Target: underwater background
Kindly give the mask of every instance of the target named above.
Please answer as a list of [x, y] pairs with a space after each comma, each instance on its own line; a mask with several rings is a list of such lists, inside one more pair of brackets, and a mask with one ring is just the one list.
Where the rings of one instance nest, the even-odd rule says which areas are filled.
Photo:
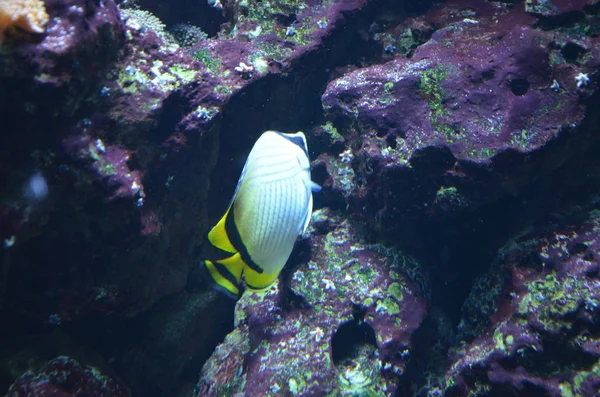
[[[1, 0], [0, 5], [0, 237], [3, 242], [0, 266], [0, 395], [47, 397], [339, 396], [492, 397], [599, 397], [600, 391], [600, 0], [567, 0]], [[277, 283], [265, 293], [245, 293], [237, 302], [215, 291], [199, 269], [207, 249], [206, 234], [227, 208], [250, 148], [265, 130], [306, 133], [314, 181], [320, 185], [310, 228], [301, 236]]]

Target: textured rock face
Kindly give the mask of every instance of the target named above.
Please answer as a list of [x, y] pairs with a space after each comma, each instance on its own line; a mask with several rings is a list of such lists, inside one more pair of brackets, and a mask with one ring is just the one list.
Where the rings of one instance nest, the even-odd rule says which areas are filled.
[[96, 368], [79, 364], [76, 360], [61, 356], [44, 363], [38, 370], [25, 372], [11, 387], [8, 392], [7, 397], [43, 397], [47, 396], [64, 397], [76, 396], [105, 397], [127, 397], [131, 395], [126, 387], [121, 382], [102, 373]]
[[[384, 204], [391, 201], [408, 205], [430, 205], [436, 211], [459, 210], [465, 207], [477, 207], [495, 200], [510, 189], [514, 190], [559, 167], [579, 146], [562, 150], [546, 161], [542, 170], [522, 163], [507, 167], [495, 155], [510, 150], [528, 154], [544, 146], [559, 135], [582, 123], [584, 115], [584, 98], [595, 92], [595, 85], [579, 82], [580, 73], [591, 73], [598, 68], [598, 51], [593, 38], [578, 40], [589, 56], [576, 62], [566, 59], [564, 48], [575, 43], [569, 36], [558, 36], [527, 26], [531, 19], [515, 8], [511, 13], [488, 15], [476, 13], [477, 19], [462, 18], [435, 32], [428, 42], [418, 47], [411, 58], [398, 57], [385, 63], [352, 71], [330, 82], [322, 98], [324, 107], [332, 119], [341, 120], [337, 128], [343, 132], [348, 151], [344, 157], [356, 175], [348, 188], [333, 186], [361, 211], [364, 205], [371, 213], [386, 207], [385, 227], [397, 221], [405, 206], [396, 206], [397, 211]], [[404, 189], [414, 183], [414, 173], [428, 173], [429, 179], [421, 188], [407, 194]], [[338, 182], [340, 177], [333, 172], [330, 184]], [[499, 178], [512, 179], [503, 186]], [[526, 24], [511, 24], [516, 18]]]
[[[225, 2], [240, 31], [264, 31], [249, 41], [243, 35], [239, 38], [224, 25], [222, 38], [209, 40], [196, 30], [198, 40], [177, 46], [163, 23], [148, 12], [127, 8], [130, 2], [122, 2], [120, 11], [113, 0], [95, 2], [76, 0], [65, 2], [45, 1], [50, 20], [38, 35], [9, 34], [3, 42], [0, 66], [1, 114], [3, 122], [0, 169], [3, 188], [0, 203], [0, 234], [5, 248], [0, 275], [0, 313], [13, 326], [5, 330], [15, 336], [25, 329], [36, 337], [55, 327], [74, 326], [93, 347], [106, 353], [136, 394], [175, 395], [185, 382], [179, 377], [195, 378], [188, 366], [199, 365], [216, 335], [229, 327], [226, 320], [208, 330], [199, 328], [198, 321], [215, 312], [227, 320], [227, 304], [211, 295], [187, 291], [141, 315], [162, 298], [183, 290], [208, 224], [206, 211], [209, 178], [217, 157], [218, 138], [224, 105], [229, 104], [229, 113], [243, 115], [227, 118], [223, 141], [241, 153], [265, 127], [272, 128], [272, 114], [287, 120], [278, 99], [288, 97], [288, 90], [280, 87], [278, 97], [264, 88], [273, 76], [291, 86], [299, 84], [287, 77], [296, 59], [314, 54], [326, 36], [342, 29], [345, 17], [367, 2], [337, 2], [312, 8], [298, 2], [271, 10], [252, 3], [245, 6]], [[138, 332], [135, 344], [126, 333], [111, 342], [102, 342], [115, 329], [86, 326], [87, 318], [97, 319], [110, 314], [136, 317], [128, 324]], [[273, 15], [301, 13], [302, 25], [287, 34], [288, 21], [272, 25]], [[218, 177], [214, 195], [220, 207], [228, 198], [220, 197], [221, 181], [235, 183], [234, 177]], [[230, 153], [225, 151], [219, 168], [230, 175], [240, 172], [230, 165]], [[275, 103], [269, 117], [256, 110], [255, 103]], [[243, 7], [253, 10], [254, 21], [245, 17]], [[244, 89], [247, 101], [231, 100]], [[179, 314], [182, 320], [164, 314], [169, 311]], [[270, 24], [270, 29], [258, 27], [257, 22]], [[2, 387], [11, 382], [2, 376]], [[122, 341], [127, 347], [115, 352]], [[335, 54], [345, 48], [339, 42]], [[164, 361], [147, 359], [160, 355]]]
[[[164, 242], [163, 236], [178, 242], [193, 235], [195, 226], [203, 223], [204, 211], [195, 204], [205, 196], [171, 196], [180, 189], [206, 191], [215, 140], [201, 133], [197, 124], [188, 147], [194, 146], [196, 162], [176, 161], [172, 154], [180, 152], [185, 138], [178, 135], [173, 121], [165, 120], [165, 102], [183, 103], [177, 95], [193, 95], [193, 83], [202, 79], [202, 72], [194, 69], [190, 57], [171, 49], [152, 32], [132, 23], [124, 25], [114, 2], [49, 2], [47, 6], [51, 19], [39, 44], [16, 42], [9, 47], [2, 71], [3, 91], [10, 100], [2, 110], [7, 129], [3, 137], [2, 174], [8, 185], [2, 200], [2, 238], [14, 242], [8, 251], [2, 282], [6, 309], [37, 322], [55, 325], [91, 311], [138, 313], [166, 294], [178, 291], [184, 285], [189, 267], [184, 258], [191, 248]], [[34, 172], [49, 186], [47, 197], [31, 199], [22, 186]], [[175, 213], [195, 219], [197, 223], [182, 224]], [[180, 172], [190, 172], [186, 180], [174, 181]], [[191, 99], [184, 106], [193, 107]]]
[[[18, 39], [8, 42], [0, 76], [5, 100], [2, 112], [7, 132], [2, 139], [2, 179], [8, 183], [0, 208], [2, 238], [10, 248], [0, 282], [6, 309], [40, 323], [57, 324], [96, 310], [134, 315], [150, 307], [158, 299], [183, 288], [190, 268], [189, 253], [198, 245], [208, 224], [206, 210], [209, 177], [217, 157], [217, 135], [223, 107], [237, 93], [270, 74], [281, 74], [283, 58], [273, 58], [278, 48], [290, 64], [319, 43], [343, 17], [343, 13], [364, 3], [349, 5], [342, 2], [310, 9], [298, 2], [271, 13], [305, 10], [312, 29], [323, 33], [315, 36], [298, 28], [298, 34], [278, 35], [284, 27], [272, 22], [255, 4], [248, 5], [259, 22], [271, 21], [253, 41], [239, 40], [233, 34], [222, 40], [203, 40], [184, 48], [178, 46], [159, 19], [144, 11], [128, 9], [118, 10], [113, 0], [99, 3], [73, 0], [67, 3], [49, 1], [45, 4], [51, 19], [37, 43]], [[50, 192], [44, 200], [28, 199], [23, 187], [32, 175], [40, 175]], [[238, 148], [250, 143], [255, 137], [241, 133], [234, 137], [225, 134], [226, 141]], [[241, 26], [259, 27], [243, 16], [235, 4], [228, 4]], [[238, 173], [225, 161], [218, 167], [233, 175]], [[273, 39], [268, 51], [257, 43]], [[236, 128], [226, 128], [227, 132], [246, 128], [244, 123]], [[321, 14], [328, 22], [318, 26]]]
[[310, 236], [310, 259], [301, 262], [289, 275], [285, 282], [279, 284], [263, 296], [246, 293], [236, 305], [236, 328], [217, 349], [204, 368], [201, 376], [198, 395], [267, 395], [271, 394], [298, 395], [322, 395], [336, 393], [381, 396], [393, 394], [411, 356], [411, 337], [422, 321], [425, 313], [425, 302], [405, 273], [418, 265], [409, 258], [387, 256], [358, 241], [350, 221], [325, 211], [316, 213], [313, 230]]
[[[49, 20], [28, 32], [7, 30], [0, 45], [0, 236], [4, 243], [0, 265], [0, 330], [0, 390], [29, 390], [15, 395], [75, 395], [75, 386], [91, 395], [129, 395], [123, 384], [98, 375], [91, 365], [125, 382], [135, 396], [216, 395], [309, 395], [520, 396], [592, 396], [598, 394], [598, 325], [597, 214], [582, 204], [600, 190], [598, 164], [600, 7], [594, 0], [401, 2], [392, 0], [138, 1], [101, 0], [46, 0]], [[247, 295], [237, 304], [233, 332], [233, 303], [208, 291], [195, 270], [204, 233], [228, 203], [249, 149], [257, 136], [266, 129], [307, 132], [315, 180], [324, 186], [314, 203], [340, 211], [316, 213], [312, 232], [300, 243], [277, 288], [263, 296]], [[53, 330], [84, 344], [86, 353], [100, 352], [99, 366], [85, 354], [73, 355], [61, 344], [45, 343]], [[16, 371], [11, 365], [16, 351], [36, 343], [54, 346]], [[225, 338], [204, 367], [198, 383], [200, 368], [220, 339]]]
[[[582, 221], [575, 224], [564, 222], [550, 223], [539, 231], [526, 233], [504, 247], [498, 259], [498, 266], [508, 273], [508, 280], [498, 285], [488, 284], [487, 292], [499, 289], [503, 292], [495, 296], [496, 309], [489, 328], [479, 337], [455, 351], [453, 362], [446, 376], [447, 396], [465, 396], [470, 389], [491, 395], [519, 390], [520, 395], [575, 396], [592, 396], [600, 394], [600, 369], [598, 362], [600, 352], [598, 315], [600, 311], [600, 288], [598, 255], [600, 248], [599, 212], [595, 210], [580, 212]], [[482, 296], [474, 296], [471, 304], [482, 311]]]
[[[581, 121], [584, 108], [577, 95], [576, 75], [583, 70], [565, 62], [558, 65], [550, 65], [551, 57], [556, 56], [549, 50], [553, 36], [524, 26], [499, 27], [484, 19], [480, 21], [462, 20], [435, 32], [428, 42], [417, 49], [411, 59], [399, 58], [384, 64], [356, 70], [330, 83], [323, 97], [324, 108], [334, 115], [340, 114], [357, 120], [363, 131], [387, 132], [381, 141], [397, 156], [392, 157], [399, 165], [410, 160], [414, 151], [430, 146], [447, 146], [456, 158], [481, 161], [509, 148], [520, 151], [532, 151], [554, 138], [561, 129]], [[558, 77], [556, 89], [550, 89], [554, 77]], [[593, 69], [596, 65], [591, 64], [587, 68]]]

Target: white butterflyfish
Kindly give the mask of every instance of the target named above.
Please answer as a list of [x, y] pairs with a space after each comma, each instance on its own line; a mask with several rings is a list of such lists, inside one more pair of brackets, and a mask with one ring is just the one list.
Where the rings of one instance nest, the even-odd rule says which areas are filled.
[[312, 191], [317, 191], [321, 188], [311, 181], [309, 155], [305, 136], [303, 132], [291, 133], [283, 133], [275, 131], [266, 131], [259, 138], [254, 145], [246, 161], [232, 199], [226, 212], [208, 234], [208, 239], [213, 246], [226, 253], [226, 258], [214, 260], [204, 260], [203, 264], [217, 289], [234, 298], [239, 297], [242, 274], [246, 285], [251, 289], [265, 289], [273, 284], [290, 256], [297, 238], [308, 226], [311, 218], [313, 203]]

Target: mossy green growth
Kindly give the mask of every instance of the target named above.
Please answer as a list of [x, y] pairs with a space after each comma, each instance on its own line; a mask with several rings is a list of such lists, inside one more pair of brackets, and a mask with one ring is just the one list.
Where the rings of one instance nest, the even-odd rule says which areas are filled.
[[452, 186], [447, 187], [441, 186], [436, 193], [435, 203], [443, 206], [447, 209], [458, 209], [466, 207], [468, 205], [469, 201], [456, 187]]
[[379, 100], [380, 103], [384, 105], [388, 105], [392, 103], [394, 99], [394, 83], [390, 81], [383, 83], [383, 88], [381, 96]]
[[456, 187], [452, 186], [448, 187], [443, 187], [443, 186], [438, 189], [438, 190], [436, 194], [436, 199], [438, 200], [442, 200], [446, 201], [448, 200], [452, 201], [454, 197], [458, 194], [458, 190]]
[[214, 92], [219, 94], [226, 95], [231, 95], [233, 91], [232, 88], [224, 85], [218, 85], [214, 87]]
[[343, 142], [344, 140], [342, 136], [338, 131], [336, 127], [333, 125], [331, 121], [327, 121], [324, 125], [321, 125], [321, 127], [325, 133], [327, 133], [330, 137], [330, 138], [333, 143], [338, 142]]
[[195, 80], [197, 76], [197, 71], [190, 69], [187, 68], [183, 65], [174, 65], [169, 69], [171, 73], [178, 77], [181, 81], [185, 84], [189, 83]]
[[280, 45], [269, 43], [271, 42], [256, 42], [255, 45], [262, 51], [274, 60], [280, 62], [284, 60], [292, 53], [292, 49], [288, 47]]
[[573, 381], [574, 389], [579, 390], [584, 381], [590, 376], [594, 376], [595, 377], [600, 376], [600, 359], [598, 362], [597, 360], [595, 364], [590, 371], [581, 371], [574, 377]]
[[442, 84], [447, 78], [449, 72], [453, 69], [453, 65], [437, 65], [436, 67], [422, 71], [420, 82], [418, 88], [428, 105], [431, 111], [430, 121], [432, 126], [435, 131], [443, 134], [448, 142], [453, 143], [458, 132], [453, 127], [440, 121], [441, 117], [446, 116], [449, 112], [444, 106], [445, 93]]
[[554, 271], [543, 278], [526, 283], [529, 292], [524, 296], [519, 304], [519, 314], [525, 316], [535, 315], [547, 331], [557, 331], [571, 327], [572, 321], [564, 319], [568, 315], [574, 313], [579, 310], [583, 303], [591, 300], [591, 293], [581, 278], [577, 278], [569, 274], [559, 280], [555, 271]]
[[498, 151], [497, 149], [489, 148], [481, 148], [477, 149], [471, 149], [468, 153], [470, 157], [477, 159], [485, 159], [493, 157]]
[[140, 59], [135, 62], [125, 67], [119, 71], [117, 82], [124, 92], [135, 94], [144, 89], [152, 89], [166, 92], [174, 90], [180, 87], [181, 82], [185, 82], [187, 78], [192, 78], [190, 74], [186, 74], [184, 67], [175, 67], [170, 68], [166, 67], [162, 61], [157, 59], [151, 62], [145, 59]]
[[520, 131], [516, 131], [511, 134], [511, 139], [510, 143], [515, 146], [522, 150], [526, 149], [530, 142], [531, 137], [534, 136], [532, 132], [525, 129], [521, 129]]
[[249, 57], [249, 62], [255, 69], [260, 75], [264, 74], [268, 71], [269, 65], [268, 60], [264, 57], [262, 53], [259, 52], [254, 54]]
[[318, 27], [311, 17], [306, 16], [302, 18], [302, 23], [298, 24], [293, 27], [293, 34], [288, 34], [288, 28], [283, 28], [275, 29], [276, 35], [280, 38], [298, 45], [305, 45], [311, 42], [311, 35], [314, 30], [318, 28]]
[[377, 301], [377, 304], [376, 311], [380, 312], [381, 311], [385, 311], [387, 314], [391, 315], [395, 315], [399, 313], [400, 313], [400, 308], [399, 306], [394, 299], [387, 297], [389, 298], [385, 298], [382, 302], [381, 300]]
[[243, 5], [247, 7], [247, 14], [239, 16], [244, 20], [248, 19], [252, 22], [258, 24], [261, 28], [262, 33], [271, 33], [273, 28], [275, 17], [277, 15], [299, 15], [307, 6], [306, 2], [302, 0], [266, 0], [261, 2], [251, 1], [242, 1], [240, 5]]
[[403, 298], [403, 288], [401, 284], [397, 282], [394, 282], [389, 286], [387, 291], [389, 295], [395, 298], [400, 302]]
[[443, 108], [442, 104], [444, 97], [444, 91], [441, 85], [446, 80], [447, 74], [446, 67], [439, 65], [431, 69], [426, 70], [422, 72], [420, 82], [418, 88], [427, 101], [429, 106], [433, 112], [433, 116], [439, 116], [447, 114], [447, 111]]
[[407, 56], [411, 54], [416, 47], [425, 41], [422, 39], [415, 38], [411, 29], [407, 28], [398, 35], [394, 35], [387, 32], [381, 33], [376, 33], [374, 37], [377, 41], [381, 42], [383, 48], [393, 48], [395, 53]]
[[576, 397], [576, 396], [573, 392], [571, 384], [567, 382], [563, 382], [559, 384], [559, 388], [562, 397]]
[[500, 331], [500, 327], [497, 327], [494, 333], [493, 338], [497, 348], [505, 352], [505, 353], [509, 353], [510, 349], [514, 342], [514, 336], [509, 334], [510, 335], [505, 335]]
[[196, 59], [198, 61], [202, 62], [207, 68], [211, 72], [215, 73], [219, 70], [221, 63], [217, 58], [213, 57], [209, 50], [205, 48], [199, 48], [201, 49], [194, 50], [191, 54], [192, 58]]
[[371, 281], [376, 277], [376, 273], [371, 267], [365, 266], [361, 266], [357, 264], [351, 267], [351, 269], [358, 279], [366, 286], [370, 285]]

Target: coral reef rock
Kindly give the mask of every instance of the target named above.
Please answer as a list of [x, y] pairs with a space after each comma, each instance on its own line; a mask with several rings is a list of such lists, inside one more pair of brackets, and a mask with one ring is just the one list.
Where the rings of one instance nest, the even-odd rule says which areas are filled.
[[25, 372], [10, 388], [6, 397], [42, 397], [46, 396], [67, 397], [83, 396], [92, 397], [130, 397], [131, 395], [127, 387], [117, 380], [100, 372], [97, 368], [80, 364], [72, 358], [60, 356], [46, 362], [38, 370]]
[[[486, 291], [501, 290], [496, 296], [494, 310], [488, 317], [489, 327], [471, 342], [454, 350], [454, 359], [446, 375], [447, 396], [464, 396], [475, 390], [482, 395], [507, 395], [518, 391], [518, 396], [541, 395], [554, 397], [565, 396], [597, 396], [600, 392], [600, 347], [599, 332], [600, 296], [599, 263], [600, 243], [600, 214], [596, 208], [579, 214], [580, 223], [564, 221], [566, 213], [537, 230], [523, 233], [501, 249], [497, 264], [510, 276], [498, 284], [489, 284]], [[485, 293], [471, 299], [471, 306], [483, 301]], [[480, 312], [485, 305], [479, 305]]]
[[247, 291], [236, 305], [236, 327], [216, 350], [203, 369], [198, 387], [198, 396], [211, 395], [320, 395], [340, 392], [346, 395], [360, 395], [383, 396], [393, 394], [411, 356], [411, 336], [423, 320], [426, 306], [415, 285], [406, 275], [407, 269], [414, 269], [417, 265], [399, 254], [386, 255], [358, 241], [353, 227], [349, 221], [328, 211], [321, 211], [314, 214], [315, 222], [310, 235], [309, 258], [290, 271], [285, 282], [280, 282], [264, 294]]

